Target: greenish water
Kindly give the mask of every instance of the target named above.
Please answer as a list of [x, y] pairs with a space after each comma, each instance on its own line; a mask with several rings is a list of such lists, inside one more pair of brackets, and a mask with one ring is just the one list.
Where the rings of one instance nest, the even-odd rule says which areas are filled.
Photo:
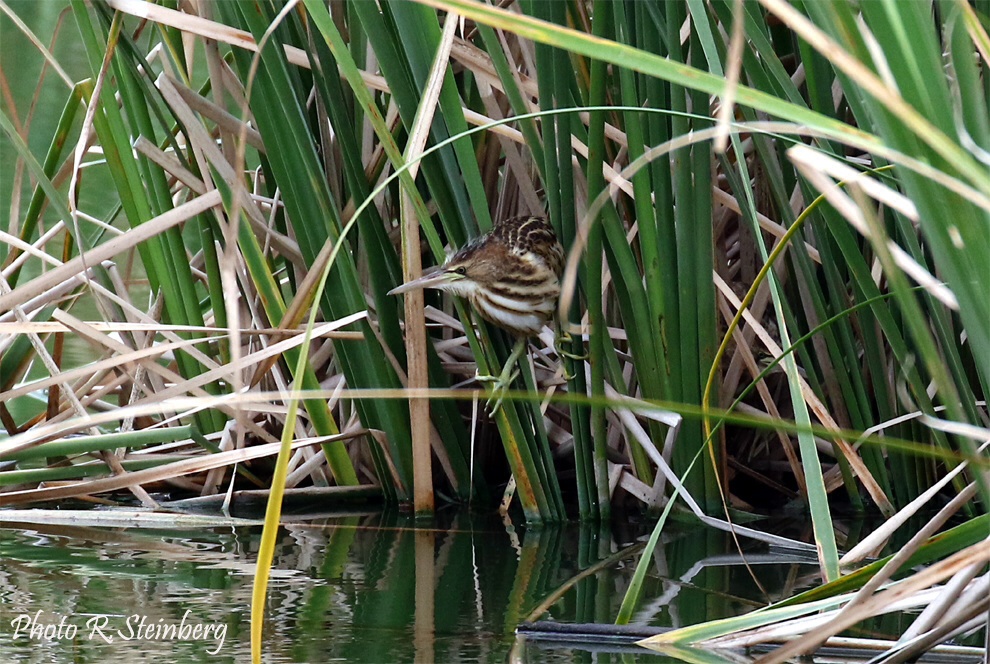
[[[266, 609], [265, 662], [435, 662], [672, 661], [646, 651], [591, 643], [563, 645], [515, 638], [517, 623], [534, 618], [570, 623], [613, 622], [639, 555], [638, 550], [573, 584], [542, 616], [529, 613], [574, 576], [635, 542], [638, 529], [569, 527], [517, 530], [496, 520], [476, 521], [461, 513], [426, 529], [397, 514], [368, 514], [287, 522], [278, 545]], [[4, 661], [245, 661], [249, 654], [249, 613], [252, 579], [260, 531], [257, 527], [178, 530], [6, 524], [0, 531], [0, 642]], [[633, 622], [643, 625], [683, 625], [749, 610], [761, 603], [758, 591], [725, 538], [699, 529], [669, 536], [655, 554], [644, 603]], [[777, 588], [801, 578], [814, 579], [814, 565], [754, 566], [762, 583]], [[167, 626], [186, 627], [185, 637], [169, 638]], [[205, 635], [195, 639], [190, 629], [198, 624]]]
[[[518, 624], [539, 619], [560, 624], [613, 623], [641, 553], [645, 525], [622, 522], [607, 527], [570, 525], [529, 530], [448, 510], [429, 528], [397, 513], [286, 516], [276, 550], [265, 613], [264, 662], [282, 662], [752, 662], [761, 653], [695, 653], [677, 661], [635, 646], [591, 638], [562, 642], [515, 636]], [[177, 516], [167, 529], [7, 523], [0, 509], [0, 662], [240, 662], [249, 660], [249, 614], [260, 527], [188, 527]], [[815, 563], [750, 546], [742, 559], [730, 538], [705, 527], [666, 531], [653, 555], [633, 625], [653, 627], [679, 627], [744, 613], [820, 583]], [[883, 639], [897, 638], [916, 616], [890, 613], [847, 635]], [[863, 661], [822, 655], [801, 662]], [[979, 647], [983, 635], [975, 634], [961, 644]], [[75, 513], [92, 518], [101, 511]]]

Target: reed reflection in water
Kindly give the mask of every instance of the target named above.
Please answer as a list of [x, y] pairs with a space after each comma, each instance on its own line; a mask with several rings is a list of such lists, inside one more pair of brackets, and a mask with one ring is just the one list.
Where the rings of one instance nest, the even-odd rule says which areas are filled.
[[[428, 529], [397, 513], [353, 514], [341, 516], [286, 516], [269, 592], [265, 633], [265, 660], [275, 662], [505, 661], [510, 652], [523, 661], [572, 661], [587, 645], [550, 646], [514, 638], [518, 623], [538, 619], [575, 623], [612, 623], [640, 554], [641, 529], [629, 525], [519, 529], [457, 512]], [[0, 532], [0, 595], [4, 657], [25, 661], [176, 660], [244, 661], [248, 656], [248, 614], [259, 527], [185, 528], [180, 515], [167, 528], [106, 528], [90, 526], [5, 523]], [[700, 529], [665, 536], [644, 589], [650, 598], [634, 620], [643, 625], [675, 626], [738, 613], [761, 604], [759, 594], [725, 538]], [[90, 636], [85, 623], [94, 616], [105, 616], [126, 635], [126, 618], [136, 615], [150, 625], [196, 624], [224, 626], [224, 640], [216, 655], [217, 639], [122, 638], [110, 643]], [[75, 638], [34, 639], [19, 633], [15, 640], [11, 620], [40, 611], [42, 621], [76, 625]], [[767, 588], [813, 581], [814, 565], [781, 565], [778, 557], [774, 566], [756, 566], [761, 581]], [[596, 661], [627, 660], [664, 661], [654, 653], [597, 647]]]

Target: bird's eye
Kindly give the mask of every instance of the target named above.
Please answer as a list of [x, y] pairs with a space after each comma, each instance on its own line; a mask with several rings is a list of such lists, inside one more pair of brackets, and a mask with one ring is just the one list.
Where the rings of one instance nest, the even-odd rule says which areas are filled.
[[460, 275], [466, 275], [466, 268], [465, 266], [461, 266], [457, 268], [456, 268], [455, 272]]

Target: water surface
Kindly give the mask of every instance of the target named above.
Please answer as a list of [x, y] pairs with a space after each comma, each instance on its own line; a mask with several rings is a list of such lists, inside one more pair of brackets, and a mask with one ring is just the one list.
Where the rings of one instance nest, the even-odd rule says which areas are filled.
[[[633, 656], [625, 649], [516, 640], [514, 632], [520, 621], [538, 619], [574, 623], [613, 622], [640, 553], [636, 526], [524, 529], [459, 513], [426, 528], [393, 512], [315, 518], [289, 517], [279, 539], [268, 597], [265, 631], [265, 660], [272, 662], [507, 661], [576, 661], [593, 656], [595, 661], [622, 661], [670, 661], [644, 650]], [[0, 634], [6, 661], [244, 661], [249, 655], [249, 606], [260, 527], [177, 529], [113, 528], [65, 525], [6, 525], [0, 531]], [[647, 600], [633, 622], [646, 625], [677, 626], [748, 610], [760, 604], [759, 592], [722, 536], [696, 529], [667, 536], [646, 584]], [[814, 566], [757, 567], [764, 583], [778, 588], [790, 578], [814, 577]], [[569, 587], [567, 580], [622, 551], [618, 558]], [[560, 596], [542, 613], [531, 612], [555, 592]], [[199, 625], [199, 639], [190, 631]]]

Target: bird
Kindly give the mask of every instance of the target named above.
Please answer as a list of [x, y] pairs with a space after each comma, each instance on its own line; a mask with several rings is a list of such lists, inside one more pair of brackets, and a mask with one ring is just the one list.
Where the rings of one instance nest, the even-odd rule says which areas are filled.
[[516, 363], [526, 349], [528, 339], [538, 334], [554, 314], [560, 293], [560, 281], [564, 264], [564, 251], [552, 226], [546, 218], [538, 216], [519, 216], [498, 221], [488, 232], [469, 242], [446, 259], [442, 266], [389, 291], [389, 296], [430, 287], [465, 298], [483, 319], [511, 333], [516, 340], [512, 351], [499, 376], [478, 376], [476, 380], [494, 383], [488, 404], [489, 414], [496, 414], [505, 392], [518, 372], [513, 372]]

